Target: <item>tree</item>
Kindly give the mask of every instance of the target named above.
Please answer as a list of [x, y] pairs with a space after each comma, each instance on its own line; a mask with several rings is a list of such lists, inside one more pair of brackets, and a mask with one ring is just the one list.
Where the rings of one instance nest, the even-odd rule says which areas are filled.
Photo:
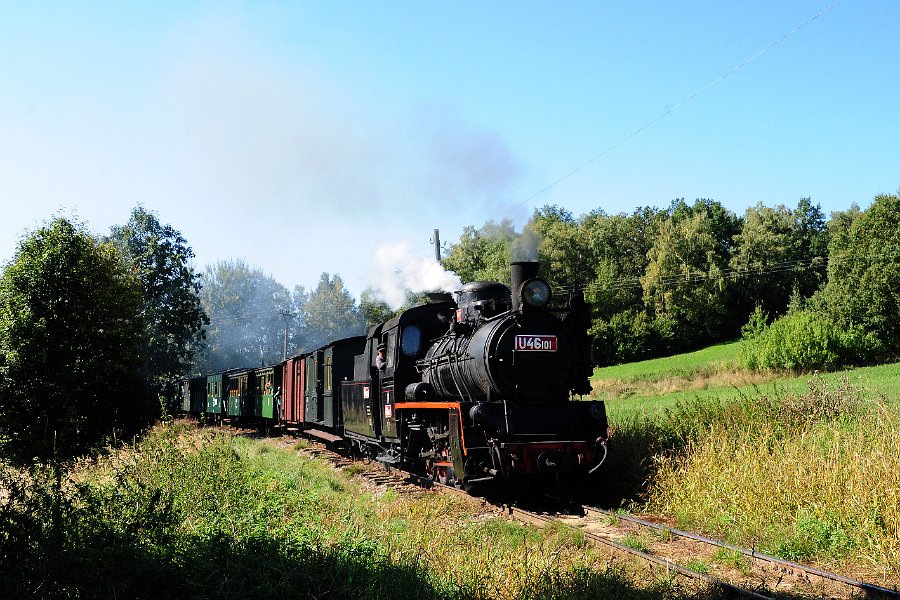
[[0, 283], [0, 441], [6, 454], [16, 460], [56, 461], [80, 455], [111, 436], [131, 432], [153, 416], [152, 405], [140, 390], [140, 367], [144, 358], [144, 324], [141, 317], [141, 284], [112, 244], [100, 242], [82, 228], [60, 217], [23, 238], [12, 261], [5, 267]]
[[745, 211], [743, 229], [735, 237], [735, 248], [730, 260], [730, 267], [736, 273], [733, 286], [735, 303], [738, 313], [746, 319], [757, 305], [770, 314], [784, 314], [795, 281], [794, 270], [796, 264], [797, 250], [793, 232], [794, 217], [791, 211], [782, 205], [772, 208], [759, 203]]
[[365, 333], [365, 323], [355, 300], [344, 286], [342, 278], [337, 274], [322, 273], [317, 287], [309, 293], [299, 287], [295, 294], [294, 301], [295, 312], [299, 319], [299, 334], [297, 338], [297, 347], [306, 350], [312, 350], [334, 340], [359, 335]]
[[802, 198], [793, 212], [794, 221], [792, 225], [792, 231], [795, 247], [795, 258], [799, 265], [795, 272], [795, 287], [802, 298], [811, 296], [822, 286], [826, 278], [826, 271], [825, 266], [828, 259], [829, 229], [824, 216], [819, 205], [812, 205], [810, 198]]
[[499, 224], [490, 221], [477, 230], [470, 225], [465, 228], [458, 243], [452, 244], [448, 256], [442, 260], [443, 267], [456, 273], [464, 283], [481, 280], [509, 283], [510, 279], [509, 265], [511, 253], [511, 245], [518, 237], [509, 220], [503, 220]]
[[718, 255], [726, 257], [730, 254], [734, 236], [741, 232], [742, 224], [741, 218], [736, 215], [717, 201], [709, 199], [696, 199], [693, 205], [689, 205], [682, 199], [673, 201], [668, 211], [673, 221], [677, 223], [692, 218], [701, 213], [705, 215], [709, 231], [716, 241], [718, 247], [716, 251]]
[[204, 284], [200, 294], [202, 307], [209, 316], [210, 322], [206, 334], [206, 342], [198, 356], [199, 369], [203, 372], [211, 372], [234, 368], [258, 367], [277, 362], [282, 359], [284, 348], [285, 313], [291, 314], [291, 296], [288, 289], [258, 268], [252, 267], [241, 260], [219, 262], [206, 268], [203, 278]]
[[676, 324], [679, 338], [689, 347], [728, 335], [722, 328], [725, 314], [725, 281], [722, 268], [727, 262], [727, 256], [721, 256], [722, 246], [714, 228], [714, 221], [702, 210], [689, 217], [678, 220], [670, 219], [663, 224], [648, 255], [649, 263], [643, 281], [644, 301], [654, 317], [668, 320]]
[[131, 262], [133, 270], [141, 282], [143, 290], [143, 303], [142, 316], [147, 327], [145, 377], [152, 386], [160, 388], [172, 380], [185, 375], [190, 368], [194, 352], [203, 335], [203, 326], [210, 322], [200, 303], [200, 275], [194, 272], [190, 262], [194, 255], [183, 236], [170, 225], [162, 225], [155, 214], [139, 206], [133, 209], [130, 219], [125, 225], [112, 227], [109, 239]]
[[555, 206], [546, 206], [537, 210], [523, 232], [521, 241], [533, 234], [539, 242], [536, 258], [540, 261], [542, 277], [555, 289], [564, 289], [576, 284], [585, 285], [594, 279], [594, 265], [584, 259], [587, 254], [587, 245], [579, 224], [568, 211]]
[[586, 242], [586, 261], [594, 266], [594, 276], [585, 296], [592, 305], [595, 317], [608, 321], [614, 314], [630, 309], [639, 311], [643, 309], [642, 287], [640, 281], [649, 263], [648, 253], [666, 216], [661, 210], [645, 207], [635, 210], [631, 215], [621, 214], [608, 216], [600, 210], [589, 213], [581, 219], [579, 229]]
[[771, 208], [760, 203], [746, 211], [741, 232], [735, 236], [730, 266], [735, 272], [732, 288], [737, 321], [744, 322], [756, 305], [773, 314], [784, 314], [792, 294], [797, 293], [802, 298], [809, 298], [822, 283], [827, 252], [826, 244], [827, 234], [824, 218], [819, 207], [811, 204], [808, 197], [800, 200], [795, 211], [781, 205]]
[[379, 298], [376, 291], [371, 288], [367, 288], [361, 293], [359, 310], [361, 316], [366, 328], [386, 321], [400, 312], [394, 310], [385, 302]]
[[858, 325], [875, 337], [892, 356], [900, 351], [900, 192], [896, 195], [879, 195], [865, 212], [851, 219], [845, 230], [837, 227], [829, 247], [828, 280], [821, 299], [829, 315], [844, 329]]

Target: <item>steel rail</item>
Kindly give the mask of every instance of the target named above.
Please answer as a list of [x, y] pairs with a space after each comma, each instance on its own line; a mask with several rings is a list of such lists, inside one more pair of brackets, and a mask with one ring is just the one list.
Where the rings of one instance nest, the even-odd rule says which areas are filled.
[[585, 505], [585, 511], [593, 512], [663, 531], [667, 531], [674, 535], [737, 552], [754, 559], [805, 574], [827, 579], [862, 590], [875, 597], [900, 598], [900, 591], [865, 582], [822, 570], [811, 566], [793, 562], [721, 541], [694, 533], [674, 528], [626, 514], [621, 514], [605, 509]]
[[[734, 595], [760, 600], [774, 600], [770, 597], [751, 590], [744, 589], [711, 576], [684, 567], [668, 559], [655, 556], [630, 547], [615, 541], [580, 529], [558, 519], [529, 511], [516, 507], [493, 502], [486, 498], [481, 499], [499, 512], [517, 520], [542, 527], [552, 523], [572, 530], [579, 531], [594, 544], [607, 546], [619, 551], [632, 555], [646, 562], [661, 566], [670, 572], [674, 572], [691, 579], [701, 581], [709, 586]], [[454, 493], [472, 498], [465, 491], [454, 486], [438, 484], [429, 477], [409, 472], [388, 464], [374, 461], [372, 463], [391, 475], [404, 477], [408, 482], [423, 488], [432, 489], [445, 493]], [[348, 459], [319, 441], [311, 441], [315, 448], [309, 448], [318, 456], [326, 459], [330, 456], [346, 461]], [[338, 466], [335, 460], [331, 460], [333, 465]]]
[[712, 587], [737, 595], [762, 600], [773, 600], [773, 597], [764, 595], [754, 591], [739, 587], [708, 575], [684, 567], [666, 558], [662, 558], [630, 547], [610, 539], [583, 530], [551, 517], [514, 507], [508, 507], [504, 512], [508, 511], [509, 515], [519, 520], [541, 526], [553, 523], [581, 533], [588, 539], [597, 544], [609, 546], [615, 549], [635, 556], [645, 561], [665, 567], [669, 571], [673, 571], [686, 577], [701, 581]]

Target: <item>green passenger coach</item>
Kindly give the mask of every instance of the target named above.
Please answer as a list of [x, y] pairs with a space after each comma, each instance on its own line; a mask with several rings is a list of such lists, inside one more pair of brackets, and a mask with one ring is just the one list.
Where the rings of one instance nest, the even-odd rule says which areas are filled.
[[207, 402], [205, 412], [212, 415], [217, 419], [227, 412], [227, 378], [223, 373], [209, 375], [207, 378]]

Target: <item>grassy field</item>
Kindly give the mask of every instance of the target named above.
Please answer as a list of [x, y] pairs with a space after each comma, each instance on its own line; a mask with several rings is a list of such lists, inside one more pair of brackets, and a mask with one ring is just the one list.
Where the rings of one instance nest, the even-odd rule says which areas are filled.
[[900, 457], [896, 450], [900, 445], [900, 363], [821, 374], [748, 373], [736, 367], [740, 341], [684, 355], [601, 369], [594, 373], [594, 396], [606, 400], [614, 435], [606, 475], [611, 497], [637, 510], [668, 516], [682, 525], [790, 559], [814, 561], [894, 582], [900, 581]]
[[[803, 393], [812, 374], [752, 373], [740, 368], [738, 360], [741, 341], [709, 347], [698, 351], [675, 356], [595, 369], [592, 379], [594, 397], [605, 400], [610, 418], [614, 421], [637, 415], [659, 417], [679, 403], [696, 400], [726, 400], [762, 394], [777, 395]], [[890, 403], [900, 398], [900, 363], [826, 373], [822, 375], [826, 381], [834, 383], [846, 379], [868, 398], [883, 398]]]
[[[293, 442], [275, 442], [176, 422], [161, 424], [131, 448], [117, 450], [74, 467], [57, 481], [52, 471], [37, 469], [24, 473], [0, 464], [0, 597], [89, 598], [409, 598], [417, 600], [453, 598], [708, 598], [708, 593], [684, 590], [663, 574], [651, 574], [610, 558], [570, 530], [529, 528], [484, 512], [476, 500], [433, 494], [410, 496], [368, 486], [324, 463], [299, 454]], [[900, 574], [900, 404], [896, 403], [900, 364], [815, 376], [777, 376], [756, 385], [719, 382], [715, 377], [734, 376], [737, 344], [727, 344], [689, 355], [597, 371], [598, 381], [618, 381], [631, 387], [624, 392], [606, 391], [614, 433], [608, 462], [598, 480], [614, 505], [667, 516], [680, 525], [791, 559], [816, 562], [877, 583], [898, 584]], [[657, 386], [684, 380], [687, 388], [659, 394]], [[693, 381], [708, 375], [705, 389]]]
[[0, 597], [83, 598], [355, 598], [464, 599], [709, 598], [708, 592], [687, 592], [669, 577], [628, 566], [586, 543], [582, 535], [564, 528], [535, 529], [483, 511], [478, 500], [436, 493], [407, 495], [369, 486], [321, 461], [298, 454], [295, 442], [273, 442], [180, 423], [160, 425], [132, 450], [113, 452], [100, 460], [85, 462], [56, 485], [51, 472], [0, 470], [0, 522]]

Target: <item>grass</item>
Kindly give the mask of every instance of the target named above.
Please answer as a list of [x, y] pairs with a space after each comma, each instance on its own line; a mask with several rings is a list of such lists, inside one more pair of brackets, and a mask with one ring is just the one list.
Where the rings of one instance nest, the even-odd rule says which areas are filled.
[[619, 541], [622, 545], [637, 551], [647, 553], [650, 549], [650, 543], [642, 536], [631, 534], [629, 533], [622, 537]]
[[895, 474], [900, 471], [900, 409], [865, 397], [846, 382], [836, 386], [820, 377], [802, 394], [747, 397], [714, 405], [698, 402], [677, 408], [666, 425], [671, 447], [654, 455], [643, 496], [644, 510], [677, 517], [680, 523], [788, 559], [800, 561], [819, 560], [836, 563], [852, 561], [884, 566], [895, 578], [900, 577], [900, 485]]
[[711, 346], [700, 350], [669, 357], [653, 359], [594, 369], [593, 380], [643, 381], [660, 379], [669, 376], [691, 378], [702, 372], [732, 369], [738, 367], [738, 357], [741, 341]]
[[751, 566], [751, 559], [737, 550], [733, 550], [725, 548], [718, 548], [713, 555], [713, 560], [718, 563], [738, 570], [744, 574], [749, 573]]
[[158, 427], [132, 451], [117, 451], [73, 469], [58, 490], [45, 470], [37, 468], [27, 475], [4, 468], [0, 482], [8, 494], [0, 500], [0, 597], [261, 598], [527, 598], [573, 599], [586, 597], [657, 598], [706, 598], [706, 593], [681, 590], [677, 584], [632, 573], [585, 542], [583, 534], [560, 527], [538, 529], [481, 513], [477, 500], [433, 493], [412, 496], [362, 490], [356, 480], [322, 462], [259, 440], [174, 423]]
[[[778, 373], [751, 373], [737, 367], [737, 358], [742, 342], [738, 341], [676, 356], [596, 369], [592, 378], [593, 396], [606, 401], [608, 414], [613, 423], [636, 417], [660, 418], [679, 403], [714, 400], [730, 400], [759, 394], [778, 395], [803, 393], [811, 374]], [[825, 373], [821, 376], [831, 384], [847, 379], [868, 398], [883, 398], [890, 403], [900, 399], [900, 363], [894, 363]]]
[[709, 565], [706, 561], [699, 559], [691, 559], [686, 562], [685, 565], [686, 568], [701, 574], [709, 574]]
[[[708, 373], [734, 374], [739, 341], [686, 355], [596, 370], [594, 388], [605, 401], [614, 431], [604, 483], [613, 505], [618, 502], [633, 508], [676, 518], [680, 527], [696, 529], [794, 561], [818, 561], [827, 565], [854, 564], [852, 569], [887, 574], [890, 581], [900, 582], [900, 487], [896, 473], [900, 471], [900, 403], [900, 363], [819, 374], [770, 374], [764, 383], [739, 384], [740, 378], [713, 385]], [[706, 381], [702, 389], [690, 382], [661, 393], [661, 382], [668, 384], [693, 373]]]

